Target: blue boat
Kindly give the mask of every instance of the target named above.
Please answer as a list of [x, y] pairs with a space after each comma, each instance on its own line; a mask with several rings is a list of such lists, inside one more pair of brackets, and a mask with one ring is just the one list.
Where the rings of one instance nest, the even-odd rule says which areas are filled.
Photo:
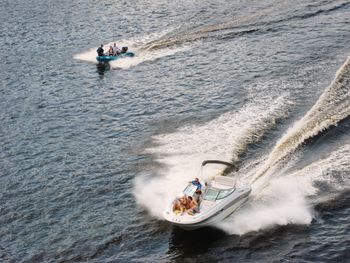
[[108, 62], [117, 60], [121, 58], [128, 57], [134, 57], [135, 54], [132, 52], [125, 52], [127, 53], [122, 53], [116, 56], [107, 56], [109, 55], [103, 56], [97, 56], [96, 58], [98, 62]]

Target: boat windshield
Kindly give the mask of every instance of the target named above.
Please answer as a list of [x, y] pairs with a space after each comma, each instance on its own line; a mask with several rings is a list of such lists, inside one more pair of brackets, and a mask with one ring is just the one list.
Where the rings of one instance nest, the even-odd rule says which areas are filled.
[[210, 188], [208, 189], [207, 189], [204, 195], [203, 199], [209, 201], [215, 201], [217, 197], [218, 196], [220, 191], [218, 189]]
[[231, 189], [221, 190], [217, 198], [218, 199], [222, 199], [226, 197], [231, 194], [234, 190], [234, 188], [229, 188]]
[[193, 185], [194, 184], [190, 184], [183, 190], [183, 194], [189, 196], [193, 196], [193, 195], [197, 189], [197, 186]]
[[213, 201], [225, 198], [226, 197], [231, 194], [234, 190], [234, 188], [233, 188], [222, 190], [217, 189], [213, 188], [208, 188], [210, 189], [207, 189], [204, 195], [203, 199], [209, 201]]

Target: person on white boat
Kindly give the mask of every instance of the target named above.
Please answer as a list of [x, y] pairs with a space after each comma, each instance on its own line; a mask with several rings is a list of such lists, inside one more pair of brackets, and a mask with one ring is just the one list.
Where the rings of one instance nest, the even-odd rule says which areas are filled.
[[173, 204], [173, 208], [172, 209], [175, 214], [182, 213], [184, 209], [183, 208], [179, 199], [176, 199]]
[[194, 178], [196, 179], [190, 182], [190, 183], [197, 187], [197, 188], [193, 196], [198, 203], [200, 202], [200, 198], [202, 193], [201, 188], [202, 190], [202, 185], [199, 180], [199, 178]]
[[173, 212], [177, 214], [183, 214], [184, 211], [190, 208], [190, 203], [191, 201], [186, 195], [182, 197], [175, 200], [173, 204]]
[[197, 188], [196, 192], [201, 190], [202, 186], [202, 185], [199, 180], [199, 178], [194, 178], [196, 179], [190, 182], [191, 183], [197, 187]]
[[194, 215], [195, 213], [199, 213], [199, 207], [198, 203], [193, 197], [184, 195], [186, 196], [184, 196], [175, 200], [173, 204], [173, 208], [172, 209], [175, 214], [178, 214], [183, 215], [184, 212], [186, 212], [190, 215]]
[[113, 48], [113, 55], [116, 56], [120, 54], [121, 52], [121, 51], [116, 45], [116, 43], [114, 43]]
[[191, 201], [190, 202], [188, 206], [187, 213], [190, 215], [194, 215], [194, 214], [199, 212], [199, 207], [197, 201], [190, 196], [187, 198]]

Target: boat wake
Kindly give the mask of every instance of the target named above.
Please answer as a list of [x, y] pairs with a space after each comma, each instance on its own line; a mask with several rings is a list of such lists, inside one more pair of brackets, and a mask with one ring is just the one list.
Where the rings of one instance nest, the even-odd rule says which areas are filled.
[[253, 189], [249, 204], [237, 212], [218, 226], [229, 233], [234, 234], [242, 234], [263, 229], [277, 225], [298, 224], [310, 224], [314, 216], [311, 199], [317, 204], [317, 200], [327, 201], [327, 194], [330, 194], [329, 198], [333, 198], [333, 192], [329, 191], [321, 193], [320, 188], [315, 185], [321, 182], [325, 183], [332, 189], [342, 191], [350, 188], [350, 179], [349, 175], [350, 169], [350, 142], [331, 153], [328, 157], [314, 162], [298, 170], [289, 169], [299, 157], [296, 150], [309, 139], [336, 125], [350, 115], [350, 56], [336, 74], [335, 78], [311, 109], [285, 133], [264, 161], [249, 172], [250, 183]]
[[[336, 190], [349, 188], [350, 154], [350, 142], [337, 149], [322, 159], [316, 160], [296, 170], [295, 165], [301, 156], [300, 146], [304, 144], [311, 138], [336, 125], [350, 115], [350, 58], [348, 58], [338, 71], [335, 78], [311, 109], [284, 134], [269, 154], [263, 155], [257, 160], [246, 160], [237, 175], [242, 183], [251, 185], [252, 191], [248, 204], [216, 226], [232, 234], [244, 234], [251, 231], [256, 231], [278, 225], [295, 224], [310, 224], [315, 216], [313, 209], [313, 203], [324, 199], [325, 195], [317, 183], [321, 182]], [[154, 216], [161, 218], [162, 211], [181, 190], [188, 181], [199, 174], [198, 168], [204, 159], [217, 159], [229, 161], [238, 161], [242, 153], [246, 152], [248, 146], [253, 143], [259, 142], [267, 132], [275, 127], [276, 120], [286, 118], [291, 107], [287, 94], [283, 96], [251, 100], [239, 110], [226, 113], [208, 123], [183, 127], [172, 133], [156, 135], [152, 139], [154, 145], [145, 149], [145, 154], [151, 154], [156, 163], [162, 164], [147, 173], [143, 173], [134, 179], [134, 194], [139, 205], [143, 206]], [[203, 179], [221, 172], [219, 167], [208, 172]]]
[[[160, 163], [162, 168], [150, 171], [149, 174], [144, 173], [134, 179], [134, 192], [137, 202], [155, 216], [161, 219], [163, 210], [184, 187], [188, 181], [199, 175], [199, 168], [203, 160], [209, 159], [232, 160], [238, 160], [240, 155], [245, 151], [249, 144], [256, 142], [267, 132], [276, 126], [276, 121], [288, 115], [290, 104], [287, 95], [284, 96], [273, 96], [252, 100], [238, 111], [228, 112], [222, 115], [218, 118], [202, 125], [194, 125], [183, 127], [172, 133], [156, 135], [151, 139], [156, 146], [147, 148], [144, 152], [152, 155], [156, 163]], [[222, 166], [209, 166], [202, 179], [205, 179], [217, 173], [221, 172]]]
[[[160, 38], [145, 44], [144, 48], [151, 50], [172, 47], [188, 43], [192, 43], [196, 41], [203, 41], [235, 38], [240, 36], [257, 32], [267, 32], [277, 26], [293, 20], [305, 19], [319, 15], [326, 14], [337, 11], [339, 9], [346, 8], [350, 3], [347, 1], [334, 1], [331, 3], [323, 3], [312, 5], [305, 3], [305, 8], [297, 9], [292, 12], [290, 12], [291, 7], [289, 1], [280, 1], [279, 3], [269, 4], [259, 3], [263, 6], [256, 10], [244, 10], [243, 15], [238, 15], [235, 17], [228, 21], [209, 25], [205, 24], [200, 26], [191, 25], [191, 28], [186, 28], [183, 30], [178, 29]], [[289, 9], [289, 14], [284, 11]]]
[[[288, 1], [282, 1], [277, 5], [272, 5], [268, 4], [256, 10], [245, 10], [244, 15], [239, 15], [228, 21], [214, 24], [210, 24], [202, 20], [199, 27], [196, 23], [198, 23], [195, 15], [196, 22], [190, 22], [188, 26], [183, 25], [175, 28], [170, 28], [162, 32], [149, 34], [142, 36], [129, 39], [119, 40], [103, 44], [107, 49], [115, 42], [121, 47], [128, 46], [130, 51], [136, 53], [136, 56], [132, 58], [125, 58], [110, 62], [111, 67], [114, 69], [118, 68], [125, 69], [138, 65], [144, 62], [151, 61], [187, 50], [196, 42], [201, 41], [212, 41], [235, 38], [240, 36], [257, 32], [268, 32], [275, 27], [291, 20], [299, 19], [303, 19], [336, 11], [350, 4], [348, 1], [338, 1], [317, 5], [307, 5], [305, 9], [295, 10], [295, 14], [291, 15], [285, 12]], [[96, 47], [87, 51], [75, 55], [74, 59], [96, 63]]]
[[[147, 35], [140, 37], [130, 39], [118, 40], [108, 43], [104, 44], [105, 49], [108, 49], [108, 47], [113, 45], [113, 43], [117, 43], [118, 47], [127, 46], [131, 52], [135, 52], [136, 56], [131, 58], [124, 58], [109, 62], [109, 63], [113, 69], [127, 69], [131, 67], [135, 66], [148, 61], [153, 61], [160, 58], [173, 55], [179, 52], [187, 50], [190, 47], [186, 46], [182, 46], [165, 48], [158, 50], [148, 50], [144, 48], [144, 45], [155, 39], [158, 39], [170, 31], [168, 30], [163, 32], [152, 34]], [[98, 64], [96, 59], [97, 53], [96, 54], [97, 47], [89, 50], [75, 55], [73, 59], [90, 62]]]
[[278, 166], [277, 163], [279, 162], [292, 153], [308, 139], [313, 137], [332, 126], [337, 125], [337, 123], [350, 115], [350, 56], [336, 74], [335, 78], [330, 85], [324, 92], [312, 108], [308, 111], [304, 117], [294, 124], [292, 128], [288, 130], [286, 134], [279, 140], [262, 167], [255, 174], [252, 179], [252, 184], [268, 171]]

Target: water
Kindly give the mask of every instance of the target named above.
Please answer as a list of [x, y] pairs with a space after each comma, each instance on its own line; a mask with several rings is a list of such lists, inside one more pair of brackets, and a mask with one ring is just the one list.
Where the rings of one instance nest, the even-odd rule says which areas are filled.
[[[2, 60], [1, 66], [0, 157], [0, 261], [7, 262], [331, 262], [346, 262], [350, 254], [349, 224], [350, 120], [350, 71], [349, 67], [350, 7], [349, 1], [234, 1], [115, 2], [107, 1], [5, 1], [0, 4]], [[250, 184], [254, 189], [247, 205], [215, 227], [186, 232], [172, 226], [161, 219], [162, 210], [187, 181], [199, 174], [200, 163], [205, 159], [219, 159], [236, 162], [240, 168], [237, 174], [240, 184]], [[107, 65], [95, 64], [95, 51], [99, 44], [126, 45], [137, 54], [135, 58], [117, 61]], [[202, 175], [206, 178], [219, 171], [216, 167]]]

